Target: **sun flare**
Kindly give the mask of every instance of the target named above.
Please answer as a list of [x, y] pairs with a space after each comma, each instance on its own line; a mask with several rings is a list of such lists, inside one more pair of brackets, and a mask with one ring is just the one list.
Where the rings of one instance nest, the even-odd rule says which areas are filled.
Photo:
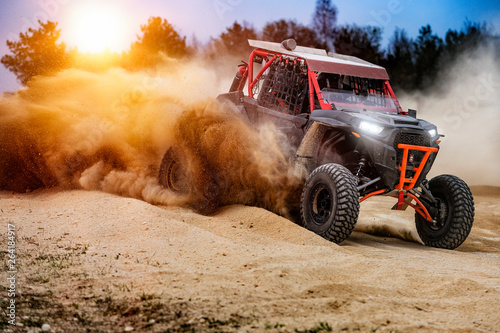
[[108, 50], [114, 52], [119, 52], [126, 48], [127, 44], [125, 33], [127, 29], [125, 18], [119, 10], [103, 3], [93, 2], [85, 2], [74, 9], [71, 22], [70, 44], [75, 45], [80, 52], [99, 53]]

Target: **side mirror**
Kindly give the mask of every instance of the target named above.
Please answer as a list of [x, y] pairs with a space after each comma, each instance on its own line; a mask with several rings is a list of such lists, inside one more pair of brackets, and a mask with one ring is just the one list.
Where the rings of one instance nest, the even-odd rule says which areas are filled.
[[408, 109], [408, 115], [411, 117], [416, 118], [417, 116], [417, 110], [412, 109]]

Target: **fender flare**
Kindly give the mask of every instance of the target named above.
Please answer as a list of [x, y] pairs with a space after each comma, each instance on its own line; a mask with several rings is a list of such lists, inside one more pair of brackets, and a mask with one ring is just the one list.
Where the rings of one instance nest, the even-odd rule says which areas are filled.
[[314, 121], [308, 128], [306, 133], [301, 142], [296, 154], [298, 164], [304, 167], [308, 170], [308, 173], [312, 172], [314, 168], [318, 166], [317, 163], [317, 157], [326, 133], [331, 130], [340, 131], [346, 131], [346, 125], [339, 122], [339, 126], [335, 126], [331, 124], [327, 124], [322, 122]]

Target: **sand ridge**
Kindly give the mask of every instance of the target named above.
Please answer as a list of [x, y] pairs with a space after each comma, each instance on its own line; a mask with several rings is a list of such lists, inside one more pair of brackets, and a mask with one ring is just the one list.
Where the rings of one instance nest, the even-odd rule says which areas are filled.
[[[496, 332], [500, 326], [498, 300], [500, 296], [500, 255], [499, 200], [493, 196], [476, 196], [477, 218], [469, 239], [455, 251], [428, 248], [415, 241], [406, 241], [393, 237], [369, 235], [358, 230], [369, 230], [371, 225], [394, 225], [384, 231], [397, 230], [396, 236], [413, 234], [412, 212], [391, 212], [385, 198], [362, 203], [358, 229], [340, 246], [327, 241], [280, 216], [259, 208], [236, 205], [224, 207], [211, 216], [200, 215], [186, 208], [152, 205], [143, 201], [100, 192], [79, 190], [65, 191], [54, 189], [24, 194], [0, 192], [1, 223], [15, 223], [18, 231], [18, 251], [22, 267], [19, 281], [20, 324], [36, 329], [35, 323], [49, 322], [54, 332], [69, 332], [89, 328], [99, 331], [122, 331], [128, 326], [137, 331], [180, 331], [187, 326], [197, 331], [269, 331], [290, 332], [324, 328], [339, 330], [426, 332], [442, 331], [461, 332], [467, 331]], [[44, 307], [39, 311], [23, 303], [23, 298], [32, 302], [45, 300]]]

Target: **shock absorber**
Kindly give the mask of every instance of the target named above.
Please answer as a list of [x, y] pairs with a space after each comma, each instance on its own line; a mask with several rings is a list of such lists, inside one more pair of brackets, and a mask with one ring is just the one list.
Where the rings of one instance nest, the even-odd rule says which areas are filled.
[[364, 170], [367, 160], [365, 156], [363, 155], [362, 154], [358, 163], [358, 165], [355, 176], [356, 176], [360, 181], [364, 174]]
[[239, 70], [236, 74], [234, 78], [231, 86], [229, 92], [239, 91], [243, 90], [245, 84], [248, 76], [248, 64], [242, 61], [242, 64], [239, 65]]

